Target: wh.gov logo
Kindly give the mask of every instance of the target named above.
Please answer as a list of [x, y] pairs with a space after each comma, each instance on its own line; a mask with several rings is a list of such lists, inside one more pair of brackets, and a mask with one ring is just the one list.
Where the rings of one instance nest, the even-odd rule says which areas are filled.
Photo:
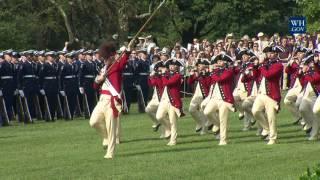
[[299, 34], [306, 33], [306, 18], [301, 16], [296, 16], [298, 17], [290, 17], [289, 20], [289, 30], [291, 34]]

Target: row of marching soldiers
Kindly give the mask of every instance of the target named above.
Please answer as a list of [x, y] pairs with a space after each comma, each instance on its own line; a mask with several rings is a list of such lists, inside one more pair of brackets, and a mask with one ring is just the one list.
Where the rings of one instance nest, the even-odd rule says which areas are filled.
[[[285, 103], [296, 117], [303, 125], [303, 129], [308, 133], [310, 140], [316, 139], [318, 132], [318, 119], [316, 115], [320, 112], [320, 97], [316, 101], [320, 88], [320, 65], [318, 52], [308, 52], [303, 48], [296, 48], [294, 53], [296, 56], [284, 67], [283, 63], [279, 59], [278, 54], [285, 51], [282, 47], [271, 44], [263, 50], [264, 56], [258, 58], [250, 49], [244, 49], [237, 54], [237, 61], [233, 61], [231, 57], [223, 53], [213, 57], [211, 61], [207, 59], [198, 59], [195, 67], [190, 73], [190, 77], [187, 82], [195, 85], [195, 91], [189, 106], [189, 111], [196, 123], [196, 132], [203, 134], [211, 130], [219, 141], [219, 145], [226, 145], [228, 141], [228, 125], [229, 113], [238, 111], [240, 120], [244, 122], [244, 131], [249, 130], [255, 123], [258, 128], [257, 134], [270, 145], [277, 143], [277, 136], [276, 115], [280, 111], [281, 93], [281, 80], [284, 70], [290, 75], [292, 84], [291, 88], [285, 98]], [[183, 66], [183, 63], [174, 59], [170, 59], [166, 53], [161, 53], [160, 61], [155, 64], [149, 79], [150, 86], [154, 87], [154, 94], [146, 109], [153, 122], [153, 126], [154, 131], [160, 130], [161, 134], [160, 138], [165, 138], [169, 139], [168, 145], [175, 145], [177, 142], [177, 118], [183, 115], [180, 93], [180, 89], [182, 77], [178, 70]]]
[[1, 114], [0, 119], [0, 125], [5, 126], [11, 124], [11, 121], [16, 118], [19, 122], [30, 123], [37, 119], [38, 120], [54, 121], [58, 118], [62, 119], [71, 120], [75, 116], [80, 116], [84, 115], [88, 118], [93, 110], [97, 100], [97, 95], [96, 91], [93, 87], [94, 78], [100, 70], [103, 64], [99, 59], [98, 50], [87, 50], [81, 49], [81, 50], [69, 52], [65, 51], [53, 52], [55, 51], [38, 51], [30, 50], [18, 53], [12, 50], [7, 50], [0, 53], [0, 110]]

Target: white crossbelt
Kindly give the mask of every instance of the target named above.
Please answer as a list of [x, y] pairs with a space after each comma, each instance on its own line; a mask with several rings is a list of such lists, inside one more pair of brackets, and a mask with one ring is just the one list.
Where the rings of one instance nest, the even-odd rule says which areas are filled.
[[35, 78], [37, 76], [33, 75], [24, 75], [23, 78]]
[[139, 73], [139, 75], [150, 75], [147, 73]]
[[68, 75], [70, 76], [64, 76], [64, 79], [69, 79], [77, 77], [74, 75]]
[[56, 77], [44, 77], [44, 79], [48, 80], [52, 79], [56, 79]]
[[113, 86], [108, 79], [109, 78], [106, 78], [104, 83], [106, 87], [106, 88], [112, 95], [113, 96], [118, 96], [120, 98], [122, 97], [120, 95]]
[[13, 79], [13, 76], [3, 76], [0, 78], [4, 80], [5, 79]]
[[86, 75], [83, 77], [88, 78], [95, 78], [95, 76], [93, 75]]

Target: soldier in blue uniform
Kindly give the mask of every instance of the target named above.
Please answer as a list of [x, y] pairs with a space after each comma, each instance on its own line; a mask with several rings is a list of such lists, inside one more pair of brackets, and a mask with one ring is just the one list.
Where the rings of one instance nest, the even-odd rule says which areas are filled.
[[[136, 85], [138, 92], [138, 96], [139, 112], [145, 112], [145, 108], [147, 104], [148, 100], [149, 87], [148, 83], [148, 79], [150, 70], [150, 66], [151, 64], [147, 54], [147, 49], [141, 49], [139, 52], [139, 58], [136, 69], [137, 79]], [[141, 95], [142, 92], [142, 97]]]
[[[18, 77], [18, 84], [19, 94], [21, 97], [25, 97], [27, 101], [27, 106], [30, 113], [31, 118], [34, 119], [36, 116], [34, 105], [33, 97], [38, 95], [39, 90], [39, 86], [37, 78], [37, 70], [38, 72], [37, 65], [32, 60], [32, 58], [33, 50], [29, 50], [22, 53], [21, 57], [23, 62], [21, 64], [19, 68]], [[27, 119], [27, 113], [25, 109], [25, 116], [24, 121], [25, 123], [29, 123]]]
[[67, 97], [71, 117], [72, 120], [75, 112], [77, 93], [79, 88], [77, 75], [79, 70], [79, 68], [73, 60], [74, 54], [75, 53], [68, 53], [64, 56], [66, 56], [66, 63], [61, 67], [60, 76], [60, 81], [61, 85], [60, 94]]
[[[12, 63], [11, 62], [12, 50], [7, 50], [3, 52], [4, 60], [0, 65], [0, 90], [3, 92], [1, 93], [3, 96], [6, 108], [8, 118], [11, 120], [13, 119], [13, 110], [12, 112], [14, 97], [15, 87], [14, 76], [15, 72], [14, 71], [14, 67]], [[2, 124], [4, 126], [9, 125], [8, 123], [4, 121]]]
[[128, 61], [124, 69], [122, 74], [123, 76], [123, 86], [125, 102], [124, 109], [124, 113], [129, 113], [130, 108], [133, 95], [134, 84], [135, 80], [135, 65], [138, 60], [137, 57], [136, 51], [132, 51]]
[[95, 90], [93, 87], [94, 80], [98, 72], [96, 67], [92, 60], [93, 51], [91, 50], [89, 50], [84, 52], [85, 57], [85, 61], [82, 63], [81, 63], [79, 71], [79, 90], [81, 94], [85, 94], [87, 97], [87, 98], [89, 109], [90, 114], [91, 114], [95, 106], [96, 94]]
[[58, 78], [57, 80], [58, 72], [58, 66], [55, 62], [54, 56], [57, 54], [53, 51], [50, 51], [46, 53], [45, 54], [47, 60], [43, 65], [40, 71], [39, 75], [40, 85], [41, 89], [40, 92], [42, 95], [47, 97], [52, 122], [53, 121], [55, 121], [55, 114], [57, 110], [57, 96], [59, 91], [58, 90]]

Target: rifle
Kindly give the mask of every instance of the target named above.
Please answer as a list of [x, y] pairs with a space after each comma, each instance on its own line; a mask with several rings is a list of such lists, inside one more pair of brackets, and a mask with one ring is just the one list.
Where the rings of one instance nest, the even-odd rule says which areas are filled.
[[16, 106], [18, 113], [17, 111], [18, 115], [19, 122], [24, 122], [25, 116], [24, 118], [24, 114], [23, 111], [24, 113], [23, 105], [21, 99], [22, 98], [18, 95], [16, 95], [16, 104], [17, 108]]
[[[140, 85], [136, 85], [136, 89], [138, 90], [139, 94], [138, 96], [141, 97], [139, 99], [143, 102], [140, 103], [139, 104], [139, 111], [141, 112], [145, 112], [145, 102], [142, 90]], [[140, 104], [142, 103], [142, 105]]]
[[72, 119], [71, 112], [70, 112], [68, 100], [66, 94], [64, 97], [63, 95], [64, 106], [64, 110], [66, 119]]
[[35, 107], [38, 121], [39, 119], [43, 119], [41, 110], [38, 96], [34, 96], [33, 99], [34, 103], [35, 101]]
[[79, 117], [82, 116], [81, 108], [78, 96], [76, 96], [76, 104], [75, 115]]
[[124, 90], [122, 91], [124, 100], [123, 101], [123, 109], [124, 113], [128, 113], [129, 112], [127, 104], [126, 97]]
[[58, 104], [57, 111], [57, 118], [60, 118], [58, 119], [63, 118], [63, 112], [62, 108], [59, 94], [57, 94], [57, 106]]
[[3, 96], [0, 96], [0, 103], [1, 111], [3, 115], [5, 122], [7, 125], [11, 122], [8, 121], [10, 121], [8, 116], [5, 102]]
[[83, 107], [85, 118], [88, 119], [90, 118], [90, 111], [88, 102], [86, 93], [84, 93], [83, 96], [83, 106], [85, 107]]
[[30, 113], [28, 105], [27, 99], [24, 95], [22, 98], [21, 96], [23, 104], [23, 108], [25, 111], [24, 110], [25, 114], [25, 117], [27, 121], [28, 122], [32, 123], [33, 121], [31, 116]]
[[46, 95], [42, 95], [44, 96], [45, 109], [46, 113], [45, 111], [46, 117], [46, 119], [47, 121], [51, 121], [52, 119], [50, 110], [48, 102], [47, 97]]

